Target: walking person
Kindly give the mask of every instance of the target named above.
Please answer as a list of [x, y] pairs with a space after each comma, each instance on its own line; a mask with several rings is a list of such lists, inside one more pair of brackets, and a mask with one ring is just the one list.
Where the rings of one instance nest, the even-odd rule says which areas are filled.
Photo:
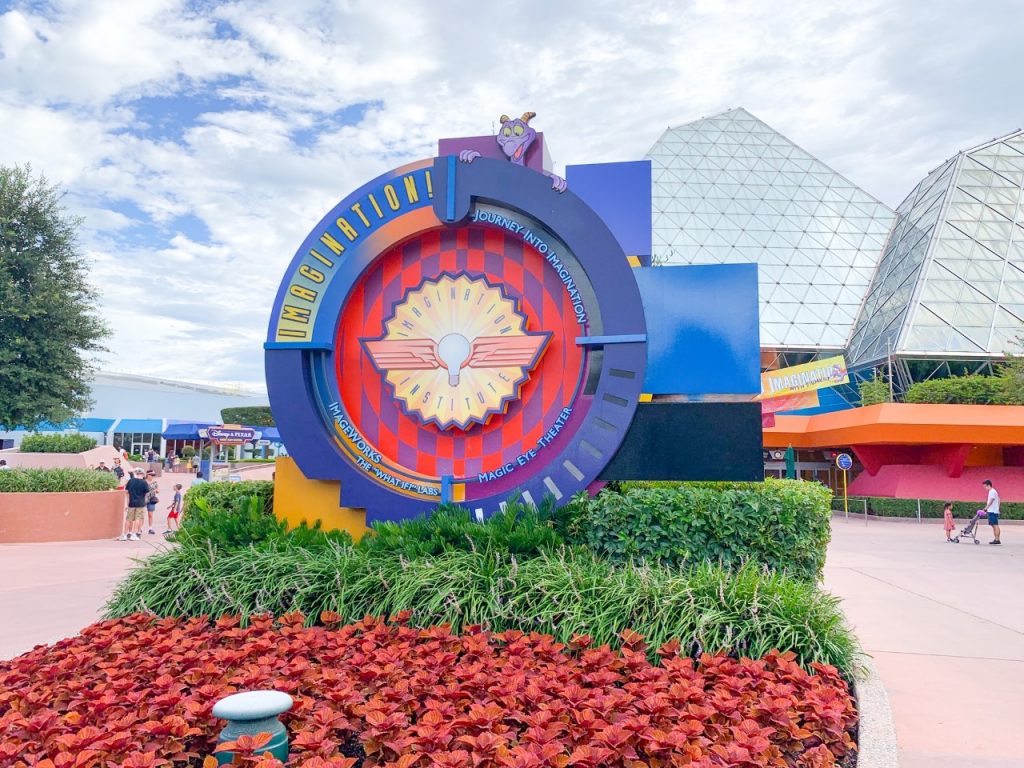
[[126, 519], [127, 525], [127, 532], [122, 540], [141, 540], [141, 532], [147, 498], [149, 491], [149, 485], [144, 478], [144, 474], [142, 468], [136, 468], [131, 479], [127, 482], [126, 489], [128, 497], [128, 507]]
[[182, 493], [182, 484], [174, 484], [174, 494], [172, 502], [168, 507], [168, 511], [166, 528], [164, 535], [172, 533], [171, 523], [174, 522], [174, 530], [179, 529], [183, 502]]
[[0, 459], [0, 470], [8, 470], [13, 469], [7, 463], [7, 461], [3, 459]]
[[982, 484], [988, 489], [987, 501], [984, 509], [987, 514], [989, 526], [993, 529], [994, 539], [988, 543], [991, 545], [1001, 545], [1000, 534], [1000, 498], [998, 493], [994, 487], [991, 480], [986, 479]]
[[114, 464], [112, 470], [111, 470], [117, 479], [118, 487], [123, 487], [124, 484], [125, 472], [121, 464], [121, 459], [116, 457], [113, 461]]
[[156, 533], [154, 525], [154, 515], [156, 507], [159, 502], [158, 493], [158, 483], [155, 479], [155, 473], [151, 470], [146, 473], [146, 480], [148, 487], [148, 492], [146, 498], [146, 506], [148, 521], [148, 533], [153, 536]]

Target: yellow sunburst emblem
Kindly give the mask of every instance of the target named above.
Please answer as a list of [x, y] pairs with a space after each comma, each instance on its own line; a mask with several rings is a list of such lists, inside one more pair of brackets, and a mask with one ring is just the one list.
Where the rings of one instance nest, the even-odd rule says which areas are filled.
[[434, 423], [443, 429], [455, 427], [465, 430], [475, 423], [484, 424], [490, 416], [503, 411], [509, 402], [519, 397], [520, 388], [543, 355], [552, 334], [548, 332], [529, 333], [526, 329], [526, 318], [518, 309], [515, 301], [484, 279], [463, 274], [425, 281], [395, 306], [393, 315], [385, 324], [385, 334], [378, 339], [361, 339], [364, 349], [406, 410], [426, 423]]

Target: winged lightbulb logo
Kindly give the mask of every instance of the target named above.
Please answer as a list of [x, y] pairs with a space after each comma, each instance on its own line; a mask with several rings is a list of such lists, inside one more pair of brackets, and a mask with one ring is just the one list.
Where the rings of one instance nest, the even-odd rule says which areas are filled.
[[378, 371], [382, 373], [407, 412], [414, 414], [424, 423], [434, 423], [443, 429], [456, 427], [465, 430], [475, 423], [482, 424], [520, 396], [520, 389], [545, 352], [552, 334], [548, 332], [527, 332], [527, 319], [500, 287], [490, 285], [485, 279], [462, 274], [425, 281], [397, 304], [381, 338], [361, 340], [364, 350]]
[[437, 348], [438, 356], [447, 369], [450, 386], [458, 386], [460, 378], [460, 371], [463, 364], [468, 361], [472, 348], [470, 343], [461, 333], [450, 333], [441, 338]]

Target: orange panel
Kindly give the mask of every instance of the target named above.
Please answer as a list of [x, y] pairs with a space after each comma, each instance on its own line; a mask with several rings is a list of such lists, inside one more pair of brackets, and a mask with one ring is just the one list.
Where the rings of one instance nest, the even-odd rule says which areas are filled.
[[896, 445], [951, 444], [992, 445], [1024, 445], [1024, 406], [947, 405], [895, 404], [878, 405], [812, 416], [776, 416], [776, 426], [764, 430], [764, 444], [766, 448], [784, 448], [789, 445], [800, 448], [824, 448], [837, 446], [881, 444]]
[[972, 448], [965, 461], [965, 466], [1004, 466], [1002, 446], [988, 445], [977, 445]]

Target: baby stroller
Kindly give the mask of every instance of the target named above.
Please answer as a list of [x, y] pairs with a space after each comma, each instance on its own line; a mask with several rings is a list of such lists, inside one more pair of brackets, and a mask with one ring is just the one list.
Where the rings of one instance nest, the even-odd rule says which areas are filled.
[[977, 510], [976, 514], [960, 532], [958, 535], [953, 538], [953, 542], [959, 543], [961, 536], [970, 538], [976, 544], [980, 544], [977, 535], [977, 529], [980, 522], [985, 517], [985, 510]]

